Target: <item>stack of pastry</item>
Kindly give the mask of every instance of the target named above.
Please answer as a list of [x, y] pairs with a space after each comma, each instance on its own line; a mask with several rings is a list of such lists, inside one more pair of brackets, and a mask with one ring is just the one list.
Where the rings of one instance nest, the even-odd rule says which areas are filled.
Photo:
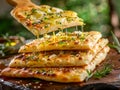
[[[46, 34], [42, 37], [34, 40], [21, 47], [19, 51], [20, 55], [16, 56], [10, 63], [8, 67], [4, 69], [1, 73], [4, 76], [10, 77], [25, 78], [37, 78], [42, 79], [47, 81], [66, 82], [81, 82], [85, 80], [88, 76], [88, 71], [92, 72], [95, 70], [96, 66], [100, 64], [105, 58], [107, 54], [109, 51], [109, 47], [107, 46], [108, 40], [103, 38], [102, 37], [101, 33], [96, 31], [84, 32], [77, 31], [69, 32], [65, 32], [61, 31], [55, 34], [51, 35]], [[32, 4], [26, 6], [22, 6], [26, 4], [25, 3], [21, 2], [23, 3], [19, 5], [12, 11], [12, 15], [20, 22], [31, 31], [34, 35], [38, 36], [40, 34], [58, 30], [58, 28], [62, 29], [74, 26], [83, 25], [83, 21], [79, 18], [75, 12], [71, 11], [64, 11], [57, 8], [52, 7], [44, 5], [38, 6], [36, 6]], [[16, 1], [17, 4], [14, 3], [14, 5], [17, 5], [20, 0], [12, 0], [15, 2]]]
[[104, 60], [109, 50], [109, 47], [107, 46], [108, 40], [106, 39], [101, 38], [101, 34], [100, 33], [95, 31], [90, 31], [92, 32], [78, 32], [66, 33], [60, 32], [54, 36], [52, 35], [48, 35], [45, 37], [38, 39], [34, 40], [31, 42], [21, 47], [19, 51], [21, 54], [17, 56], [10, 62], [9, 67], [5, 69], [2, 71], [2, 75], [12, 77], [16, 77], [31, 78], [29, 77], [37, 78], [49, 81], [64, 82], [81, 82], [85, 80], [85, 79], [88, 75], [87, 71], [88, 71], [92, 72], [96, 67], [98, 65]]

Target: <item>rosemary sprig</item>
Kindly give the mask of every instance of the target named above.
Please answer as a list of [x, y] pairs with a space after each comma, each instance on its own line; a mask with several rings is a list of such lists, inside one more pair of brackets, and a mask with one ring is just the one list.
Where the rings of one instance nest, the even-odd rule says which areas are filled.
[[120, 46], [120, 43], [118, 39], [112, 31], [111, 32], [114, 42], [115, 45]]
[[107, 75], [112, 71], [112, 66], [110, 64], [106, 64], [101, 70], [98, 70], [92, 73], [91, 71], [87, 70], [86, 71], [88, 75], [88, 76], [85, 81], [87, 81], [92, 77], [98, 79], [99, 79], [106, 76]]
[[114, 48], [118, 51], [119, 54], [120, 52], [120, 43], [118, 39], [112, 31], [111, 32], [113, 40], [113, 44], [109, 44], [109, 47]]
[[88, 75], [88, 77], [84, 80], [87, 81], [93, 76], [93, 73], [91, 71], [87, 70], [86, 71]]
[[93, 77], [99, 79], [106, 76], [107, 75], [112, 71], [112, 66], [109, 64], [106, 65], [102, 68], [104, 69], [102, 69], [98, 71], [98, 70], [94, 73]]

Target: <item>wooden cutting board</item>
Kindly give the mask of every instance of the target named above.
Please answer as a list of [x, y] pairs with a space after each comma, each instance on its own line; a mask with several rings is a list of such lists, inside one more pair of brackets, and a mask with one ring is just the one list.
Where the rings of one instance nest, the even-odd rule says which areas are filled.
[[[92, 78], [87, 81], [88, 82], [78, 83], [63, 83], [49, 82], [37, 79], [31, 78], [30, 79], [16, 78], [0, 77], [0, 89], [2, 86], [3, 90], [10, 90], [10, 88], [17, 90], [60, 90], [72, 87], [76, 87], [78, 86], [82, 87], [90, 84], [103, 83], [105, 83], [113, 85], [119, 88], [120, 88], [120, 54], [117, 53], [116, 50], [111, 49], [105, 61], [101, 65], [96, 68], [99, 69], [106, 63], [112, 64], [113, 68], [112, 72], [108, 75], [100, 79], [96, 79]], [[4, 59], [0, 59], [0, 62], [2, 62], [0, 65], [0, 70], [1, 70], [7, 66], [3, 66], [5, 65], [4, 64], [8, 65], [8, 64], [13, 56], [12, 57]], [[2, 90], [1, 88], [0, 90]]]

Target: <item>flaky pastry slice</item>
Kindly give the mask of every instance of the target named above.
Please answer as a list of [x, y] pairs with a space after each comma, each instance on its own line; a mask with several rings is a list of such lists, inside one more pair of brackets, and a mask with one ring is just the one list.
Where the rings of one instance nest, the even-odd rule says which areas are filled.
[[11, 68], [9, 67], [5, 69], [1, 72], [2, 76], [12, 77], [25, 78], [37, 78], [42, 79], [48, 81], [63, 82], [63, 83], [74, 82], [83, 82], [86, 78], [87, 77], [89, 76], [87, 72], [88, 71], [93, 71], [96, 67], [98, 65], [104, 60], [109, 50], [109, 48], [107, 45], [104, 49], [99, 52], [96, 56], [88, 65], [81, 67], [77, 67], [61, 68]]
[[78, 17], [76, 12], [72, 11], [65, 11], [61, 9], [53, 7], [46, 5], [41, 5], [39, 6], [32, 3], [31, 0], [6, 0], [12, 5], [16, 7], [11, 11], [11, 15], [19, 22], [23, 25], [31, 32], [36, 36], [38, 36], [42, 34], [52, 32], [60, 29], [64, 29], [69, 27], [78, 26], [83, 26], [84, 24], [82, 19]]
[[93, 50], [82, 51], [76, 50], [78, 51], [55, 51], [43, 52], [29, 53], [25, 53], [15, 57], [11, 62], [10, 61], [9, 67], [62, 67], [77, 66], [82, 66], [90, 63], [92, 59], [96, 56], [97, 53], [107, 45], [108, 41], [107, 39], [100, 39], [97, 44], [93, 47]]
[[22, 46], [19, 51], [20, 53], [27, 52], [35, 52], [44, 51], [59, 50], [81, 50], [92, 49], [93, 47], [102, 36], [100, 32], [95, 31], [91, 31], [89, 32], [77, 32], [67, 33], [59, 32], [58, 34], [54, 35], [48, 35], [42, 38], [38, 39], [36, 39], [30, 42], [25, 45]]

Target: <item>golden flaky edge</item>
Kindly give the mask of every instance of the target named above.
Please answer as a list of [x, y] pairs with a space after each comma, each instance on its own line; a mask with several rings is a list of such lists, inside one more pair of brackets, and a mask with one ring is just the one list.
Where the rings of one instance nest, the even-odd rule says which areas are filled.
[[[36, 6], [32, 4], [33, 5], [20, 5], [15, 8], [11, 11], [11, 15], [20, 23], [36, 36], [40, 36], [39, 35], [51, 32], [58, 30], [67, 28], [75, 26], [83, 26], [84, 24], [82, 19], [78, 17], [76, 12], [70, 11], [64, 11], [61, 9], [53, 7], [46, 5], [44, 5]], [[26, 15], [25, 17], [25, 13], [29, 11], [29, 12], [33, 11], [36, 13], [32, 15], [31, 13], [29, 16], [30, 17], [31, 15], [33, 19], [31, 20], [29, 17], [28, 19]], [[61, 14], [62, 17], [56, 18], [58, 17], [54, 18], [53, 15], [54, 15], [55, 17], [58, 13]], [[48, 19], [49, 20], [45, 19], [42, 19], [47, 15], [45, 14], [49, 14], [48, 18], [49, 17], [53, 17]], [[36, 9], [39, 9], [39, 12], [35, 12]], [[45, 22], [46, 23], [41, 23], [41, 21]], [[41, 16], [41, 18], [37, 18], [39, 17]]]
[[54, 36], [54, 35], [47, 36], [45, 39], [45, 37], [38, 39], [36, 39], [30, 42], [25, 45], [24, 45], [20, 48], [19, 53], [34, 52], [46, 51], [57, 50], [85, 50], [92, 49], [93, 47], [98, 41], [102, 36], [100, 32], [95, 31], [91, 31], [89, 32], [77, 32], [80, 34], [78, 34], [74, 32], [70, 33], [70, 35], [67, 35], [64, 33], [59, 32], [58, 34]]
[[104, 60], [107, 55], [107, 52], [108, 54], [110, 48], [107, 45], [104, 49], [99, 52], [93, 60], [91, 63], [86, 66], [82, 67], [75, 67], [71, 68], [73, 67], [65, 68], [21, 68], [23, 69], [17, 68], [11, 68], [9, 67], [5, 69], [1, 72], [2, 76], [12, 77], [25, 78], [37, 78], [42, 79], [48, 81], [63, 82], [63, 83], [76, 82], [83, 82], [88, 75], [87, 71], [93, 71], [96, 67], [98, 65]]
[[108, 41], [107, 39], [100, 39], [97, 43], [93, 48], [92, 50], [82, 51], [55, 51], [45, 52], [29, 53], [25, 53], [15, 57], [16, 58], [12, 58], [14, 59], [10, 62], [9, 67], [62, 67], [77, 66], [82, 66], [88, 64], [90, 63], [88, 62], [92, 62], [91, 61], [96, 55], [98, 53], [107, 45]]

